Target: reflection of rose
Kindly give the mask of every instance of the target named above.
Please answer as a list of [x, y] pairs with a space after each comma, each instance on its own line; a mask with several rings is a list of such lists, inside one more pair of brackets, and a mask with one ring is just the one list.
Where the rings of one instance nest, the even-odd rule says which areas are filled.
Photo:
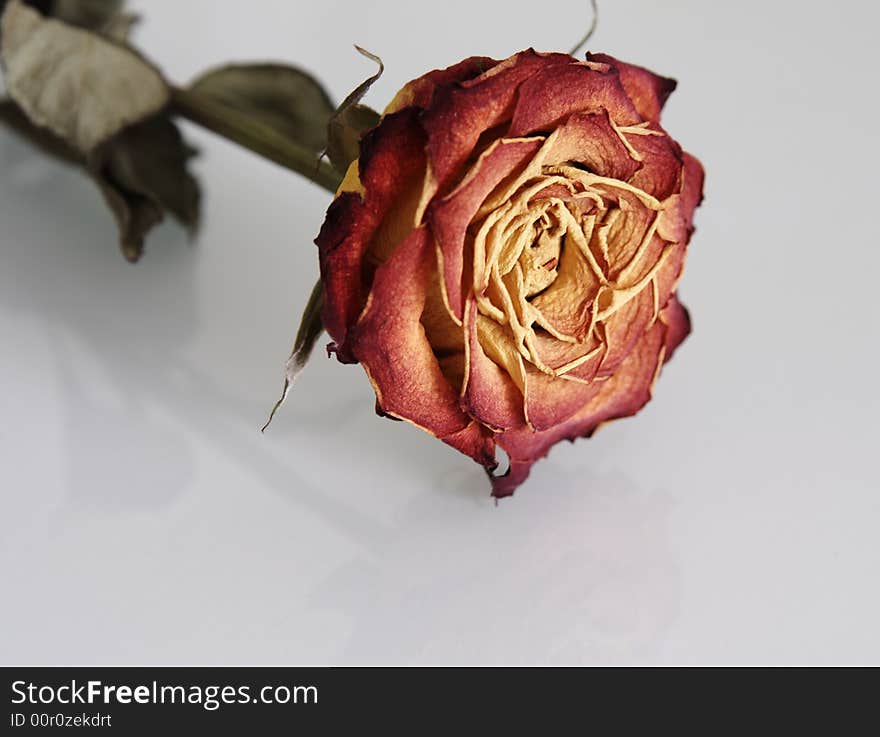
[[403, 87], [379, 123], [362, 141], [359, 161], [351, 165], [318, 237], [325, 302], [324, 321], [340, 361], [362, 362], [374, 387], [379, 411], [418, 425], [493, 470], [496, 443], [510, 455], [509, 473], [492, 479], [494, 496], [509, 495], [527, 476], [531, 465], [561, 439], [590, 435], [603, 421], [635, 413], [646, 403], [659, 368], [689, 331], [688, 316], [674, 295], [702, 186], [702, 167], [659, 127], [660, 109], [675, 83], [603, 55], [588, 55], [586, 63], [562, 54], [539, 54], [529, 49], [501, 62], [473, 57], [445, 70], [433, 71]]

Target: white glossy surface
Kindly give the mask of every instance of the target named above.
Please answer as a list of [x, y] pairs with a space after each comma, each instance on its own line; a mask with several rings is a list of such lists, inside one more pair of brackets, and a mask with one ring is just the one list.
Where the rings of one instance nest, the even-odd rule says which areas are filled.
[[[877, 469], [877, 173], [876, 12], [868, 3], [722, 2], [604, 2], [594, 47], [679, 78], [664, 119], [666, 127], [707, 166], [707, 192], [681, 293], [694, 318], [695, 332], [664, 372], [654, 400], [640, 417], [607, 427], [592, 440], [558, 447], [512, 500], [493, 505], [480, 467], [412, 428], [374, 417], [372, 393], [361, 370], [316, 357], [268, 434], [258, 430], [275, 396], [299, 311], [316, 274], [315, 236], [329, 198], [317, 188], [197, 129], [186, 131], [205, 153], [196, 165], [205, 189], [204, 228], [194, 248], [172, 224], [153, 234], [143, 261], [133, 268], [117, 253], [113, 226], [91, 185], [76, 173], [44, 162], [0, 130], [0, 486], [0, 662], [9, 663], [486, 663], [877, 662], [880, 658], [880, 487]], [[169, 2], [134, 3], [146, 16], [137, 40], [178, 82], [225, 60], [284, 58], [320, 71], [338, 100], [372, 68], [349, 47], [354, 41], [382, 55], [388, 69], [367, 100], [379, 108], [406, 79], [475, 52], [503, 56], [525, 46], [568, 48], [587, 17], [586, 2], [557, 3], [561, 15], [543, 23], [535, 4], [452, 2], [423, 29], [427, 3], [403, 3]]]

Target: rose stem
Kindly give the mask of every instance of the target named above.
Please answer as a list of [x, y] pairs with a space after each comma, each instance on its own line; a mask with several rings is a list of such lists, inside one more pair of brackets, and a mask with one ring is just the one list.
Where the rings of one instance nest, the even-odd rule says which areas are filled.
[[343, 177], [328, 161], [319, 160], [312, 151], [293, 142], [269, 127], [228, 106], [216, 102], [199, 93], [179, 88], [172, 88], [172, 112], [207, 129], [309, 179], [330, 192], [335, 193]]

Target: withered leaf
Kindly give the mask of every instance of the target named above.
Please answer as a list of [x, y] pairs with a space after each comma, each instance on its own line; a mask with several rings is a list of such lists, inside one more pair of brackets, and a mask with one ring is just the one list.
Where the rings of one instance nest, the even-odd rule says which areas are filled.
[[384, 66], [380, 58], [357, 46], [358, 52], [375, 62], [379, 67], [377, 72], [365, 80], [347, 96], [330, 118], [328, 126], [328, 141], [326, 153], [334, 167], [344, 172], [352, 161], [358, 157], [360, 140], [364, 133], [377, 125], [380, 119], [379, 113], [359, 103], [372, 85], [377, 81], [384, 71]]
[[307, 363], [317, 340], [324, 330], [321, 313], [324, 305], [322, 281], [319, 279], [314, 286], [302, 315], [300, 325], [297, 332], [293, 348], [286, 364], [284, 381], [281, 395], [271, 410], [268, 419], [261, 431], [265, 431], [271, 423], [277, 411], [284, 403], [294, 382]]
[[86, 156], [47, 129], [34, 125], [13, 101], [0, 101], [0, 120], [42, 150], [63, 162], [81, 167], [95, 182], [101, 191], [117, 222], [121, 250], [128, 260], [135, 261], [141, 256], [146, 233], [169, 212], [192, 232], [197, 228], [199, 213], [199, 189], [197, 181], [187, 170], [186, 164], [194, 152], [183, 140], [176, 125], [165, 116], [157, 116], [127, 128]]
[[53, 0], [50, 4], [49, 12], [44, 13], [72, 25], [91, 30], [118, 41], [125, 41], [133, 24], [137, 21], [137, 15], [123, 11], [124, 0]]
[[323, 150], [327, 142], [327, 126], [335, 107], [325, 89], [309, 74], [292, 66], [269, 63], [228, 65], [207, 72], [191, 83], [190, 89], [251, 116], [293, 141], [317, 153]]
[[176, 125], [164, 116], [157, 116], [126, 128], [89, 155], [87, 162], [88, 169], [101, 189], [116, 218], [120, 234], [120, 243], [124, 256], [131, 261], [136, 261], [142, 253], [144, 237], [151, 227], [161, 220], [166, 210], [193, 234], [196, 230], [199, 218], [200, 192], [198, 182], [187, 170], [187, 162], [196, 152], [184, 142]]
[[106, 37], [42, 15], [19, 0], [9, 0], [0, 19], [0, 58], [4, 66], [7, 92], [34, 123], [49, 129], [85, 155], [127, 126], [156, 114], [168, 103], [170, 94], [166, 83], [157, 69], [131, 49]]
[[34, 125], [19, 107], [13, 101], [3, 98], [0, 102], [0, 120], [10, 128], [45, 153], [65, 163], [77, 165], [84, 165], [82, 155], [63, 140], [48, 130]]

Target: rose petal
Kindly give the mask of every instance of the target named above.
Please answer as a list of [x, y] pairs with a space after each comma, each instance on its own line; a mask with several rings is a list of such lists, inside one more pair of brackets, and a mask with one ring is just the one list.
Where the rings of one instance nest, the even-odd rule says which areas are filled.
[[477, 77], [497, 65], [498, 61], [492, 58], [475, 56], [466, 59], [456, 64], [441, 70], [433, 70], [416, 79], [409, 82], [398, 92], [385, 110], [385, 114], [389, 114], [410, 106], [426, 109], [431, 105], [435, 91], [439, 89], [449, 88], [456, 84]]
[[450, 194], [430, 207], [427, 213], [427, 219], [436, 238], [445, 289], [445, 301], [452, 316], [459, 322], [463, 320], [465, 295], [462, 290], [463, 284], [463, 266], [465, 258], [465, 233], [475, 213], [487, 195], [504, 179], [530, 159], [541, 146], [542, 139], [526, 140], [498, 140], [482, 154], [460, 185]]
[[534, 461], [522, 461], [510, 459], [509, 468], [503, 475], [494, 476], [490, 474], [490, 479], [492, 486], [492, 496], [497, 499], [511, 496], [520, 485], [527, 480]]
[[657, 272], [654, 278], [654, 288], [656, 292], [655, 304], [661, 308], [668, 303], [676, 289], [683, 270], [687, 251], [687, 239], [670, 247], [668, 255], [661, 267]]
[[526, 364], [525, 414], [528, 423], [538, 432], [549, 430], [570, 418], [600, 390], [603, 382], [586, 383], [547, 375], [530, 364]]
[[440, 437], [442, 441], [481, 464], [490, 474], [497, 466], [495, 451], [496, 446], [493, 434], [484, 426], [477, 422], [472, 420], [464, 429], [446, 436]]
[[[488, 130], [509, 120], [514, 108], [518, 89], [523, 82], [545, 68], [556, 69], [571, 62], [569, 56], [562, 54], [540, 54], [531, 49], [515, 55], [499, 63], [480, 76], [462, 83], [455, 87], [434, 89], [432, 108], [424, 112], [421, 122], [428, 135], [427, 152], [441, 192], [447, 192], [455, 183], [456, 176], [474, 150], [479, 139]], [[523, 137], [516, 132], [508, 137]]]
[[652, 291], [653, 287], [647, 286], [603, 323], [602, 328], [606, 345], [606, 349], [599, 372], [600, 376], [612, 376], [641, 339], [656, 316], [655, 309], [657, 308]]
[[683, 156], [684, 167], [681, 192], [682, 202], [684, 209], [687, 214], [687, 222], [688, 228], [692, 226], [694, 211], [701, 203], [703, 199], [704, 171], [700, 162], [693, 156], [685, 152]]
[[353, 360], [346, 346], [346, 335], [349, 328], [357, 319], [363, 307], [365, 287], [363, 283], [364, 256], [382, 222], [407, 189], [412, 189], [412, 179], [422, 174], [425, 164], [424, 137], [417, 123], [417, 112], [413, 107], [385, 117], [377, 128], [367, 134], [363, 140], [354, 183], [342, 184], [359, 191], [341, 191], [330, 205], [322, 228], [315, 242], [318, 246], [325, 299], [323, 317], [326, 330], [336, 342], [338, 359], [348, 362]]
[[557, 129], [552, 148], [548, 159], [555, 164], [570, 162], [581, 163], [591, 171], [606, 177], [628, 181], [639, 168], [639, 162], [634, 159], [613, 127], [607, 109], [598, 112], [584, 113], [578, 112], [573, 114]]
[[659, 121], [662, 108], [671, 93], [675, 90], [677, 83], [674, 79], [663, 77], [645, 68], [623, 62], [607, 54], [587, 53], [587, 60], [609, 64], [618, 71], [622, 85], [638, 111], [644, 118], [655, 122]]
[[573, 236], [569, 236], [561, 250], [561, 255], [556, 279], [547, 289], [532, 299], [532, 304], [540, 313], [539, 323], [546, 329], [551, 329], [577, 340], [584, 340], [591, 325], [591, 317], [593, 313], [593, 303], [598, 294], [600, 285], [599, 278], [588, 262], [579, 251]]
[[669, 361], [676, 350], [690, 333], [691, 329], [691, 323], [688, 311], [678, 300], [677, 296], [673, 296], [659, 315], [659, 319], [667, 326], [665, 360]]
[[561, 440], [590, 436], [603, 423], [612, 419], [633, 415], [649, 401], [653, 383], [656, 378], [662, 358], [667, 327], [658, 321], [644, 336], [614, 376], [599, 384], [599, 391], [566, 421], [544, 432], [531, 432], [526, 427], [496, 435], [496, 441], [510, 456], [510, 471], [506, 476], [492, 477], [493, 497], [509, 496], [528, 477], [531, 466], [547, 454], [551, 447]]
[[575, 62], [569, 58], [568, 63], [542, 68], [520, 86], [517, 102], [508, 135], [520, 137], [554, 129], [572, 113], [599, 112], [605, 110], [617, 126], [635, 125], [643, 121], [627, 95], [615, 70], [611, 69], [604, 70], [596, 69], [586, 63]]
[[621, 190], [617, 196], [618, 210], [614, 217], [600, 227], [607, 246], [607, 276], [618, 283], [622, 280], [630, 284], [634, 283], [650, 271], [662, 253], [664, 242], [655, 232], [659, 224], [658, 212], [645, 204], [630, 193]]
[[378, 403], [384, 413], [407, 421], [442, 439], [485, 465], [495, 455], [490, 431], [477, 428], [468, 429], [474, 422], [460, 410], [458, 396], [442, 373], [420, 320], [424, 308], [427, 283], [432, 267], [431, 237], [423, 225], [405, 239], [385, 264], [376, 270], [367, 304], [360, 319], [348, 336], [352, 355], [362, 363], [375, 390]]
[[663, 200], [675, 193], [680, 193], [683, 164], [682, 151], [679, 145], [660, 128], [653, 123], [640, 130], [651, 131], [659, 135], [640, 133], [624, 133], [627, 139], [642, 161], [638, 171], [628, 180], [630, 184], [643, 190], [659, 200]]
[[571, 163], [581, 164], [592, 172], [605, 176], [626, 181], [636, 174], [641, 166], [640, 162], [634, 159], [618, 133], [614, 130], [607, 112], [603, 110], [595, 113], [574, 113], [548, 137], [541, 148], [516, 177], [505, 183], [487, 199], [480, 213], [497, 208], [507, 201], [528, 181], [542, 174], [545, 168]]
[[684, 168], [682, 175], [681, 194], [670, 196], [667, 209], [662, 213], [657, 233], [666, 240], [678, 243], [656, 276], [660, 304], [663, 305], [676, 288], [684, 266], [687, 246], [693, 231], [693, 220], [694, 212], [702, 199], [703, 182], [704, 176], [702, 167], [699, 161], [689, 154], [683, 153]]
[[563, 370], [561, 375], [583, 381], [590, 381], [594, 379], [604, 353], [604, 346], [596, 337], [592, 337], [585, 342], [579, 343], [564, 342], [540, 331], [535, 338], [537, 352], [544, 363], [551, 368], [557, 371]]
[[481, 344], [477, 327], [478, 313], [475, 302], [472, 298], [466, 307], [466, 323], [467, 348], [465, 368], [465, 381], [462, 388], [461, 405], [465, 412], [490, 428], [497, 430], [505, 430], [525, 425], [522, 394], [509, 373], [488, 357]]
[[441, 290], [441, 283], [435, 262], [429, 279], [425, 297], [425, 304], [421, 319], [431, 346], [437, 355], [446, 357], [452, 354], [459, 353], [463, 356], [465, 350], [464, 339], [464, 331], [462, 325], [455, 323], [445, 305]]

